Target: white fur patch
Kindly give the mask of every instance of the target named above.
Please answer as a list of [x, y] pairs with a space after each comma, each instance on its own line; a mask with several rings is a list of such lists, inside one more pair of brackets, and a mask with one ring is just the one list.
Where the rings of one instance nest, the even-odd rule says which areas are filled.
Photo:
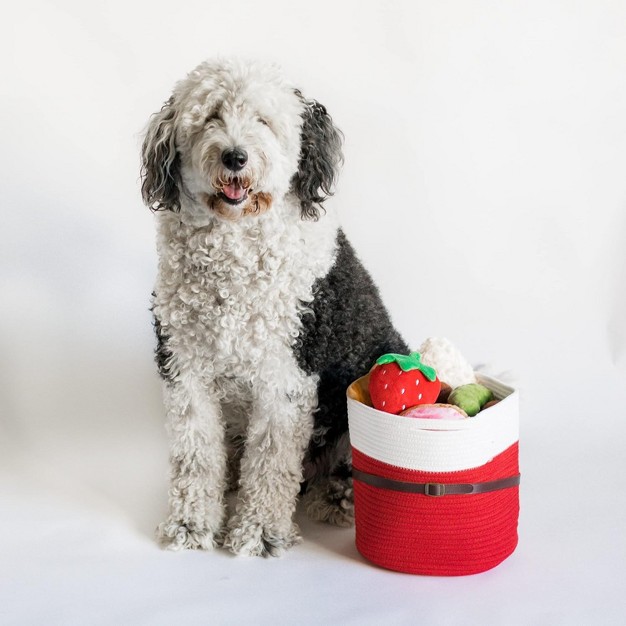
[[159, 319], [173, 354], [173, 370], [183, 375], [191, 371], [210, 381], [222, 377], [242, 379], [252, 386], [263, 371], [272, 373], [276, 385], [286, 388], [297, 384], [298, 376], [292, 370], [296, 367], [290, 347], [300, 331], [300, 312], [313, 297], [312, 287], [315, 280], [327, 274], [334, 261], [336, 221], [329, 215], [316, 222], [302, 221], [295, 200], [285, 199], [282, 203], [278, 202], [265, 215], [247, 217], [234, 223], [215, 216], [207, 216], [208, 225], [200, 227], [183, 223], [184, 216], [167, 212], [157, 215], [158, 227], [159, 274], [155, 290], [155, 314]]

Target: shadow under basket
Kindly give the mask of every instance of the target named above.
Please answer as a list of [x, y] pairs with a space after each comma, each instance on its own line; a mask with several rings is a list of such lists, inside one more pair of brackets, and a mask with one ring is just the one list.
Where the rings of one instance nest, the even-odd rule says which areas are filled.
[[412, 574], [451, 576], [475, 574], [493, 568], [513, 553], [518, 543], [519, 491], [518, 441], [519, 437], [519, 395], [516, 390], [491, 377], [479, 375], [478, 381], [489, 388], [500, 402], [471, 418], [460, 420], [417, 419], [385, 413], [371, 407], [368, 390], [369, 375], [357, 380], [348, 389], [348, 411], [353, 467], [355, 508], [356, 547], [365, 558], [384, 568]]

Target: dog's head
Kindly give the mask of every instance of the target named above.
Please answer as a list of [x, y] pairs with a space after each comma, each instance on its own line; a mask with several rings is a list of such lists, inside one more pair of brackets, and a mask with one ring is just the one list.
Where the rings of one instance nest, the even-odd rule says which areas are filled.
[[230, 220], [261, 213], [271, 208], [272, 203], [292, 192], [298, 198], [302, 219], [318, 219], [321, 202], [331, 195], [341, 159], [341, 135], [324, 107], [316, 101], [306, 99], [283, 79], [274, 66], [228, 61], [204, 62], [175, 86], [173, 95], [151, 119], [142, 148], [142, 192], [145, 203], [154, 210], [209, 212]]

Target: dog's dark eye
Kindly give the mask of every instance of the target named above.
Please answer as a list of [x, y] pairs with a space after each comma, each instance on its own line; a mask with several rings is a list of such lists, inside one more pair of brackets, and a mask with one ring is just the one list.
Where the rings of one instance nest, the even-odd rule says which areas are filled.
[[269, 127], [269, 123], [263, 118], [262, 117], [258, 117], [258, 121], [262, 124]]

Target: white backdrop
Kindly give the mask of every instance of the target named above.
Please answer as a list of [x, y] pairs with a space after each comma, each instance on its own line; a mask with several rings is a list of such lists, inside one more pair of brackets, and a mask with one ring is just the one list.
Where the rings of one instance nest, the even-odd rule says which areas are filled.
[[[0, 622], [10, 624], [381, 623], [486, 624], [625, 623], [626, 495], [624, 487], [626, 416], [626, 4], [607, 1], [326, 1], [107, 1], [23, 0], [5, 8], [0, 34], [2, 151], [0, 279]], [[302, 522], [306, 542], [279, 561], [237, 559], [226, 554], [169, 554], [156, 549], [151, 532], [165, 513], [167, 452], [148, 307], [156, 265], [152, 216], [139, 199], [138, 150], [146, 121], [168, 96], [173, 84], [201, 60], [219, 54], [276, 60], [305, 94], [324, 103], [346, 135], [344, 172], [329, 210], [340, 212], [346, 232], [380, 286], [398, 327], [414, 347], [431, 334], [450, 337], [472, 361], [514, 376], [522, 389], [522, 507], [519, 550], [505, 564], [486, 574], [457, 580], [394, 575], [366, 564], [353, 548], [353, 533]]]

